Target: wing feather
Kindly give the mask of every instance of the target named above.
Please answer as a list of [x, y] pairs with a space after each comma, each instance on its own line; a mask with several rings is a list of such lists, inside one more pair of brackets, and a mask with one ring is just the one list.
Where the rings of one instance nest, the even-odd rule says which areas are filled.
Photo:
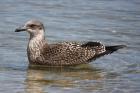
[[43, 51], [44, 59], [45, 57], [45, 62], [51, 65], [75, 65], [87, 63], [88, 59], [92, 58], [92, 56], [93, 58], [95, 54], [95, 50], [89, 48], [83, 47], [82, 47], [79, 45], [75, 43], [62, 43], [60, 44], [52, 44], [47, 47], [44, 47], [46, 48], [44, 53]]

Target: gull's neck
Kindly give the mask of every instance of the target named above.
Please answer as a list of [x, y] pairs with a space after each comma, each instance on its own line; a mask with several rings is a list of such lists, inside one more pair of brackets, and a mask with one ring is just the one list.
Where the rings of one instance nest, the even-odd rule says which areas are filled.
[[41, 33], [35, 34], [30, 34], [30, 38], [28, 43], [27, 52], [28, 56], [30, 60], [34, 60], [38, 57], [39, 57], [44, 45], [46, 44], [45, 38], [44, 31], [38, 31]]
[[[45, 43], [45, 35], [44, 35], [44, 31], [35, 31], [39, 33], [30, 34], [29, 44], [28, 44], [29, 46], [28, 47], [37, 47], [36, 45], [38, 45], [38, 47], [41, 47], [43, 43], [44, 44]], [[32, 46], [32, 45], [34, 45]], [[31, 46], [30, 46], [31, 45]]]

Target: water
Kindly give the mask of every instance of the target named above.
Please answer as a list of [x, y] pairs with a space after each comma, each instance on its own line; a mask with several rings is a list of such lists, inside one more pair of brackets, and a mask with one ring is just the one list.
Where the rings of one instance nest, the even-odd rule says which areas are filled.
[[[140, 91], [140, 51], [140, 1], [138, 0], [1, 0], [0, 3], [0, 60], [0, 93], [139, 93]], [[101, 41], [107, 45], [112, 44], [126, 44], [128, 47], [124, 49], [120, 50], [113, 54], [101, 58], [91, 63], [90, 62], [90, 66], [86, 65], [82, 66], [65, 68], [55, 68], [33, 67], [28, 67], [28, 62], [26, 54], [26, 48], [28, 37], [29, 37], [27, 33], [15, 33], [14, 30], [19, 26], [24, 24], [28, 19], [36, 19], [40, 20], [44, 23], [46, 30], [46, 38], [50, 43], [58, 41], [97, 41], [95, 40]]]

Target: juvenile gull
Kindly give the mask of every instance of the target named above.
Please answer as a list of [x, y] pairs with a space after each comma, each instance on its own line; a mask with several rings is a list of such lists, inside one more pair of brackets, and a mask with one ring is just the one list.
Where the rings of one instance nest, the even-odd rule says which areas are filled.
[[48, 44], [46, 40], [45, 39], [45, 30], [44, 26], [40, 21], [36, 20], [30, 20], [22, 27], [16, 29], [15, 32], [27, 31], [30, 35], [30, 38], [28, 43], [27, 50], [28, 59], [30, 64], [44, 65], [57, 66], [67, 66], [74, 65], [85, 64], [91, 62], [91, 60], [94, 60], [98, 58], [107, 54], [110, 54], [119, 49], [125, 47], [124, 45], [106, 46], [102, 44], [99, 42], [87, 42], [82, 44], [74, 42], [66, 42], [54, 44]]

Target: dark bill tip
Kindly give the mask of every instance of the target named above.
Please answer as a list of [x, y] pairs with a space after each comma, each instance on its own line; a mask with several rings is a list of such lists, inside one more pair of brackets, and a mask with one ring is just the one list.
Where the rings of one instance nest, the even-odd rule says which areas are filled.
[[14, 30], [16, 31], [15, 32], [27, 31], [26, 30], [25, 28], [18, 28]]

